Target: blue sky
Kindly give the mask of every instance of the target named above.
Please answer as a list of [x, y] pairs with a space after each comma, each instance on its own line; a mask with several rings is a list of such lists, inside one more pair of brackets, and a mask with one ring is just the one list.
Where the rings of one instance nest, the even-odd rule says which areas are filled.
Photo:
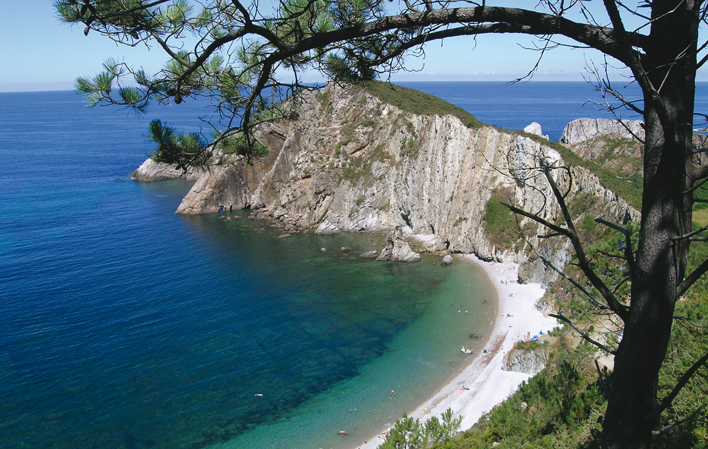
[[[51, 0], [3, 0], [0, 16], [0, 57], [3, 62], [0, 72], [0, 91], [57, 90], [73, 89], [75, 79], [79, 76], [91, 76], [100, 71], [102, 63], [109, 57], [121, 59], [152, 72], [159, 70], [166, 59], [158, 48], [148, 51], [145, 47], [131, 48], [117, 45], [95, 33], [84, 36], [82, 28], [65, 24], [57, 19]], [[533, 46], [534, 38], [526, 36], [480, 36], [476, 42], [470, 38], [457, 38], [427, 45], [425, 59], [409, 59], [408, 66], [416, 72], [396, 74], [392, 80], [490, 80], [509, 81], [523, 75], [535, 65], [537, 53], [523, 48]], [[582, 81], [587, 61], [602, 62], [601, 54], [585, 49], [558, 49], [548, 53], [542, 61], [534, 80], [555, 80]], [[529, 5], [530, 1], [509, 0], [495, 2], [501, 4]], [[708, 80], [707, 72], [701, 72], [698, 79]], [[619, 79], [623, 74], [613, 71], [612, 78]], [[310, 75], [312, 81], [317, 75]]]

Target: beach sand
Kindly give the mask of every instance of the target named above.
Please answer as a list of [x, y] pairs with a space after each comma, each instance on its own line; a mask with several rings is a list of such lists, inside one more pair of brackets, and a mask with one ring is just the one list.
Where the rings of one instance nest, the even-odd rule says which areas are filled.
[[[539, 331], [548, 332], [559, 324], [554, 318], [546, 317], [535, 308], [535, 304], [545, 292], [540, 284], [517, 284], [518, 264], [482, 262], [473, 255], [466, 255], [465, 259], [472, 261], [482, 268], [497, 291], [498, 301], [498, 311], [488, 334], [489, 338], [482, 348], [487, 348], [487, 353], [476, 350], [468, 365], [430, 398], [414, 410], [409, 411], [409, 416], [425, 421], [433, 416], [439, 416], [450, 407], [456, 416], [463, 416], [460, 430], [465, 430], [473, 426], [481, 417], [516, 391], [522, 382], [529, 379], [532, 375], [502, 370], [504, 354], [512, 348], [515, 342], [525, 337], [527, 333], [538, 335]], [[384, 433], [372, 437], [358, 447], [360, 449], [373, 449], [384, 442]]]

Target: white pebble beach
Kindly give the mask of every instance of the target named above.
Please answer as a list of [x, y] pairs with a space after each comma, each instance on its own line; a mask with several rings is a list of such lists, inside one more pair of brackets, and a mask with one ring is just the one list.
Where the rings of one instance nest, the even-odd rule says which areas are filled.
[[[527, 334], [538, 335], [541, 330], [545, 333], [559, 325], [554, 318], [544, 316], [534, 305], [543, 295], [545, 291], [540, 284], [521, 284], [517, 282], [518, 264], [506, 263], [483, 262], [473, 255], [466, 255], [465, 259], [470, 260], [484, 270], [497, 292], [498, 300], [498, 309], [489, 334], [489, 338], [484, 345], [488, 352], [478, 351], [471, 357], [468, 365], [430, 398], [413, 410], [409, 411], [408, 415], [424, 421], [433, 416], [439, 416], [450, 407], [456, 416], [463, 416], [461, 431], [471, 427], [485, 414], [513, 394], [523, 382], [533, 376], [527, 374], [502, 370], [504, 354], [513, 348], [514, 343], [524, 338]], [[362, 441], [358, 449], [374, 449], [384, 442], [386, 430], [376, 435], [372, 435], [366, 442]]]

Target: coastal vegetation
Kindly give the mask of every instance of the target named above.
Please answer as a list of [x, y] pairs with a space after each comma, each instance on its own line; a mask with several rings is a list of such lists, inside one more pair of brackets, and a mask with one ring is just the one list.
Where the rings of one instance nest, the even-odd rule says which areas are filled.
[[500, 188], [493, 190], [490, 198], [486, 204], [486, 211], [484, 217], [484, 223], [485, 231], [493, 245], [504, 250], [511, 249], [519, 241], [519, 234], [517, 218], [503, 203], [508, 202], [511, 195], [506, 189]]
[[209, 156], [206, 143], [199, 133], [191, 133], [183, 134], [178, 132], [171, 126], [163, 125], [159, 119], [150, 121], [148, 138], [157, 144], [157, 147], [151, 155], [152, 159], [157, 162], [162, 162], [175, 165], [177, 169], [182, 169], [186, 171], [189, 167], [199, 167], [204, 166], [208, 163]]
[[439, 418], [434, 416], [425, 421], [425, 423], [421, 423], [419, 419], [414, 419], [404, 414], [402, 418], [397, 420], [395, 424], [390, 430], [384, 443], [379, 446], [379, 449], [422, 449], [445, 446], [451, 441], [456, 434], [462, 420], [460, 417], [455, 418], [451, 409], [447, 409]]
[[[602, 93], [643, 116], [645, 130], [641, 192], [641, 223], [634, 231], [620, 223], [603, 222], [622, 242], [614, 256], [622, 270], [605, 270], [589, 256], [590, 250], [556, 180], [570, 169], [541, 160], [535, 170], [539, 180], [545, 180], [564, 217], [553, 223], [537, 214], [508, 203], [510, 210], [547, 228], [547, 237], [569, 241], [576, 255], [577, 273], [583, 280], [572, 285], [616, 324], [622, 335], [616, 348], [611, 348], [582, 333], [587, 342], [614, 353], [614, 366], [602, 421], [602, 446], [609, 448], [646, 448], [694, 420], [704, 407], [703, 400], [687, 404], [681, 417], [671, 414], [682, 407], [681, 398], [693, 385], [708, 360], [708, 354], [696, 345], [692, 360], [683, 363], [671, 352], [681, 324], [699, 335], [701, 326], [682, 317], [683, 306], [708, 270], [708, 259], [690, 260], [702, 256], [703, 228], [692, 229], [695, 194], [708, 178], [708, 165], [694, 165], [695, 147], [693, 133], [696, 72], [708, 61], [708, 46], [699, 36], [707, 21], [708, 6], [704, 0], [662, 0], [627, 2], [605, 0], [599, 8], [591, 2], [542, 0], [529, 9], [487, 5], [485, 1], [465, 4], [422, 0], [394, 4], [380, 0], [364, 0], [351, 2], [283, 0], [272, 10], [255, 3], [208, 1], [196, 8], [185, 0], [128, 1], [96, 0], [57, 0], [54, 5], [63, 21], [85, 25], [85, 33], [98, 33], [124, 45], [153, 45], [164, 50], [169, 60], [162, 71], [153, 75], [118, 61], [108, 61], [99, 76], [79, 79], [76, 86], [92, 104], [118, 104], [141, 110], [151, 101], [172, 101], [179, 105], [187, 96], [211, 96], [216, 110], [214, 145], [239, 135], [239, 153], [250, 159], [258, 154], [259, 145], [253, 130], [265, 120], [284, 115], [267, 113], [277, 106], [272, 101], [274, 91], [296, 92], [309, 87], [297, 82], [304, 71], [314, 68], [335, 79], [348, 81], [369, 80], [379, 74], [404, 69], [408, 54], [423, 54], [424, 45], [443, 39], [492, 33], [514, 33], [538, 36], [541, 58], [545, 51], [559, 45], [591, 47], [624, 66], [641, 89], [642, 99], [625, 99], [615, 90], [601, 68], [592, 69]], [[636, 177], [606, 182], [619, 194], [638, 185]], [[626, 299], [617, 293], [624, 284], [630, 286]], [[293, 73], [292, 81], [281, 81], [280, 73]], [[191, 34], [197, 35], [195, 47], [188, 49]], [[129, 76], [136, 87], [123, 82]], [[618, 285], [616, 272], [623, 273]], [[568, 411], [584, 408], [560, 407]]]

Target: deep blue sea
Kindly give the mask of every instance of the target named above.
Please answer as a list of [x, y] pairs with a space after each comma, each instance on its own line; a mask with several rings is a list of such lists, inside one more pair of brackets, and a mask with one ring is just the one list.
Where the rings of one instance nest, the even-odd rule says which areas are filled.
[[[191, 184], [181, 181], [137, 183], [126, 176], [143, 162], [152, 147], [144, 137], [150, 119], [159, 117], [182, 131], [200, 131], [198, 116], [210, 115], [201, 101], [152, 108], [146, 116], [136, 116], [121, 109], [84, 107], [82, 98], [71, 92], [0, 93], [0, 244], [0, 448], [198, 448], [214, 446], [238, 448], [293, 448], [352, 447], [418, 404], [466, 362], [458, 347], [479, 344], [490, 318], [490, 293], [481, 273], [462, 261], [444, 269], [427, 258], [416, 264], [382, 263], [355, 257], [360, 252], [381, 247], [381, 235], [316, 236], [310, 233], [280, 240], [266, 223], [246, 218], [245, 212], [184, 216], [173, 214]], [[472, 112], [484, 122], [517, 130], [536, 120], [555, 141], [572, 118], [608, 116], [585, 103], [596, 94], [586, 83], [401, 83], [440, 96]], [[704, 87], [697, 103], [707, 104]], [[341, 246], [351, 246], [353, 253], [340, 253]]]

